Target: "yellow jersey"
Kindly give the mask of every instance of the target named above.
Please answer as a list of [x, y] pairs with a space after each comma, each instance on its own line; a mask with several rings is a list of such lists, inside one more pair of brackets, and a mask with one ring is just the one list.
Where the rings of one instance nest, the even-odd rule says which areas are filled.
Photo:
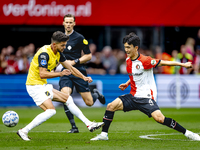
[[50, 45], [46, 45], [42, 47], [41, 47], [34, 56], [31, 62], [27, 78], [26, 83], [26, 85], [40, 85], [47, 84], [47, 79], [41, 79], [39, 73], [39, 67], [42, 67], [47, 68], [47, 69], [49, 72], [53, 70], [58, 64], [58, 63], [60, 60], [60, 54], [58, 51], [56, 55], [52, 50]]

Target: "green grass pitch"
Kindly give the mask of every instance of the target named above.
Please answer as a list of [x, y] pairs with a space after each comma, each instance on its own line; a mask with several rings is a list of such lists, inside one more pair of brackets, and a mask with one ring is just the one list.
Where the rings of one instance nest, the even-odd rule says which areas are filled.
[[[0, 150], [53, 150], [106, 150], [143, 150], [160, 150], [164, 149], [169, 150], [173, 149], [176, 150], [200, 150], [200, 141], [190, 141], [185, 136], [178, 132], [165, 126], [158, 124], [151, 117], [150, 119], [145, 115], [138, 111], [132, 111], [124, 113], [123, 111], [116, 112], [109, 131], [109, 141], [90, 141], [90, 139], [100, 133], [101, 129], [94, 131], [96, 132], [91, 133], [84, 124], [79, 119], [75, 118], [77, 126], [78, 126], [80, 133], [76, 134], [68, 134], [66, 133], [71, 127], [62, 107], [56, 107], [57, 112], [54, 116], [28, 133], [31, 138], [31, 141], [24, 141], [19, 138], [16, 133], [17, 130], [23, 127], [27, 124], [37, 115], [43, 111], [35, 107], [32, 108], [0, 108], [0, 115], [2, 116], [7, 110], [13, 110], [17, 112], [20, 118], [17, 126], [11, 128], [4, 126], [2, 122], [0, 124]], [[179, 109], [167, 108], [161, 108], [161, 110], [165, 116], [172, 118], [188, 129], [192, 131], [200, 134], [200, 108], [183, 108]], [[96, 108], [93, 107], [89, 108], [81, 108], [82, 111], [89, 120], [101, 121], [106, 108]], [[141, 138], [142, 136], [146, 138]]]

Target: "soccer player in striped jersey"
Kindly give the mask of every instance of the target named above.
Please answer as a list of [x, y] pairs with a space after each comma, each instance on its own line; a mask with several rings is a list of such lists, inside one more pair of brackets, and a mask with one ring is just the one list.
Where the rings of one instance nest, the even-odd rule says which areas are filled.
[[187, 68], [187, 69], [192, 67], [191, 62], [183, 63], [176, 62], [172, 61], [167, 61], [155, 59], [149, 56], [145, 56], [139, 53], [138, 54], [138, 50], [140, 45], [140, 38], [133, 32], [128, 35], [126, 35], [123, 39], [124, 48], [127, 55], [126, 64], [127, 64], [126, 68], [129, 76], [129, 80], [125, 83], [120, 84], [119, 87], [121, 90], [125, 90], [130, 84], [131, 90], [129, 94], [122, 95], [115, 99], [115, 100], [108, 104], [103, 119], [104, 125], [100, 134], [90, 140], [108, 140], [108, 130], [111, 123], [113, 119], [115, 111], [119, 110], [123, 110], [124, 112], [134, 110], [139, 110], [148, 116], [149, 118], [152, 117], [156, 122], [174, 129], [184, 134], [188, 138], [192, 140], [200, 141], [200, 136], [197, 134], [187, 130], [172, 118], [165, 117], [160, 110], [156, 102], [157, 92], [156, 84], [155, 83], [153, 73], [153, 68], [161, 66], [179, 66]]
[[[53, 104], [52, 105], [52, 100], [56, 101], [61, 102], [70, 107], [72, 101], [73, 101], [72, 97], [68, 95], [53, 88], [52, 84], [47, 84], [47, 78], [62, 77], [60, 76], [68, 75], [72, 74], [78, 77], [83, 79], [85, 81], [92, 82], [91, 77], [86, 77], [69, 63], [66, 59], [62, 53], [64, 50], [70, 37], [59, 31], [53, 33], [51, 40], [51, 45], [46, 45], [40, 48], [34, 56], [30, 66], [27, 78], [26, 84], [26, 88], [28, 93], [33, 99], [37, 106], [38, 106], [45, 111], [38, 115], [26, 126], [18, 131], [17, 133], [19, 137], [26, 141], [29, 141], [28, 132], [37, 126], [44, 122], [51, 117], [57, 113]], [[59, 62], [63, 65], [66, 69], [61, 72], [51, 72], [57, 66]], [[94, 130], [100, 128], [103, 123], [94, 123], [88, 126], [89, 130]]]

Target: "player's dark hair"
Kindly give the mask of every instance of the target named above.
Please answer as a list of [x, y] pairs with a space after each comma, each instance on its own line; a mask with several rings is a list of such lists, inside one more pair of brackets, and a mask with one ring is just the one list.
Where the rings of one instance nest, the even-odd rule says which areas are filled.
[[52, 43], [57, 42], [55, 43], [65, 42], [69, 40], [69, 36], [60, 31], [55, 31], [57, 32], [54, 32], [51, 38], [51, 41]]
[[123, 44], [128, 43], [129, 45], [133, 44], [134, 48], [136, 46], [140, 47], [140, 38], [133, 32], [130, 33], [123, 38]]
[[73, 17], [75, 22], [75, 16], [71, 14], [66, 14], [63, 19], [64, 21], [66, 17]]

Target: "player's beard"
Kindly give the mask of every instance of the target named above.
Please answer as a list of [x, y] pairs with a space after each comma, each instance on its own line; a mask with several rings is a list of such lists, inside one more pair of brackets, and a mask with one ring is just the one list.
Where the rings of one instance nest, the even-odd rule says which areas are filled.
[[61, 49], [57, 51], [63, 52], [64, 50], [65, 49]]

